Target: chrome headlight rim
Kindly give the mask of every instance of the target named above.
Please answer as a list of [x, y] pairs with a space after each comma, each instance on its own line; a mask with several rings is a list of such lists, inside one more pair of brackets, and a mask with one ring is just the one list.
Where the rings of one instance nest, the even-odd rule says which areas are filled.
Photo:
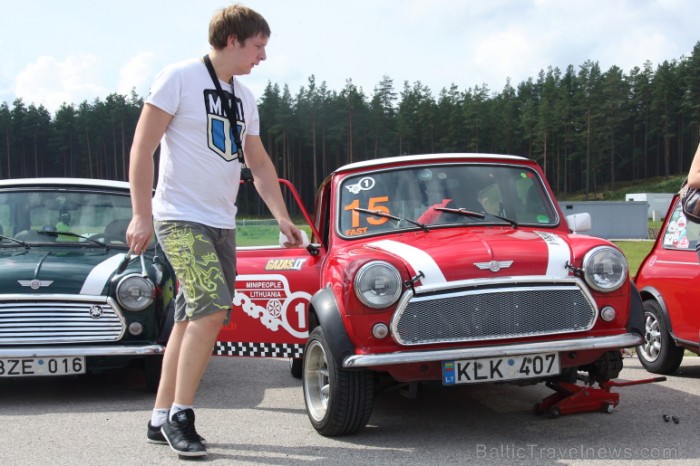
[[[149, 278], [136, 274], [131, 274], [121, 278], [116, 288], [116, 298], [121, 307], [126, 310], [135, 312], [142, 311], [152, 305], [155, 299], [155, 285]], [[132, 295], [127, 292], [127, 289], [134, 286], [139, 287], [141, 291], [136, 301], [132, 300]]]
[[[400, 274], [396, 267], [389, 262], [378, 260], [374, 260], [365, 264], [357, 271], [354, 281], [354, 286], [355, 294], [360, 302], [366, 306], [375, 309], [385, 309], [395, 304], [401, 296], [402, 292], [402, 283]], [[374, 301], [369, 299], [373, 297], [372, 292], [370, 273], [375, 271], [385, 271], [384, 277], [389, 280], [388, 284], [394, 286], [394, 291], [380, 297], [377, 294]]]
[[[628, 277], [629, 267], [627, 260], [622, 252], [615, 248], [610, 246], [597, 246], [586, 253], [583, 259], [583, 270], [586, 283], [592, 288], [597, 291], [606, 293], [615, 291], [624, 285]], [[610, 285], [602, 284], [596, 279], [596, 275], [600, 275], [594, 270], [594, 266], [600, 259], [601, 254], [609, 255], [612, 260], [621, 267], [618, 278], [613, 279]]]

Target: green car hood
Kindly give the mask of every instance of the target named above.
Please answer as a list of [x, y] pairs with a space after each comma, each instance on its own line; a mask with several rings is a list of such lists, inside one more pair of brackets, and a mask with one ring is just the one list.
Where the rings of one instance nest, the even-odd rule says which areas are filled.
[[125, 253], [112, 250], [107, 251], [87, 248], [61, 250], [42, 248], [36, 248], [20, 251], [13, 249], [0, 250], [0, 294], [71, 294], [102, 295], [107, 285], [125, 256]]

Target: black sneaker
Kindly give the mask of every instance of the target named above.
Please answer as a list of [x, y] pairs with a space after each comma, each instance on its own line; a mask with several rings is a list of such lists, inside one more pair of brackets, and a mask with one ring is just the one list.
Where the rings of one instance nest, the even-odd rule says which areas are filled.
[[167, 443], [167, 442], [161, 431], [161, 427], [154, 427], [149, 420], [147, 428], [147, 437], [148, 441], [152, 443], [163, 444]]
[[161, 432], [172, 450], [180, 455], [193, 457], [206, 455], [206, 449], [202, 443], [195, 429], [195, 415], [193, 409], [187, 409], [173, 414], [173, 419], [168, 419], [161, 428]]
[[[147, 438], [149, 442], [159, 444], [168, 444], [162, 432], [160, 426], [156, 427], [152, 425], [149, 420], [147, 428]], [[202, 437], [198, 435], [200, 442], [204, 445], [206, 445], [206, 440]]]

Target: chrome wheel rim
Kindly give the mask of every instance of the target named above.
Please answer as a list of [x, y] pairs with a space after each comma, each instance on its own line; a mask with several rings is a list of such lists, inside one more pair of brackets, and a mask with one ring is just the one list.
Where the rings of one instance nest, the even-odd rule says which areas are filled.
[[318, 422], [324, 419], [327, 411], [330, 395], [330, 385], [328, 365], [325, 352], [320, 342], [312, 340], [306, 350], [303, 379], [305, 398], [308, 411], [311, 417]]
[[645, 324], [644, 341], [640, 348], [641, 353], [645, 360], [652, 362], [658, 358], [661, 350], [661, 333], [659, 320], [653, 314], [646, 314], [645, 319]]

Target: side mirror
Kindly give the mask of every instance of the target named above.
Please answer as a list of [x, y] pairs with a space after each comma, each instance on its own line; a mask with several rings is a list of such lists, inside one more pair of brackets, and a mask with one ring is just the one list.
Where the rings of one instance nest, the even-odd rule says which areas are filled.
[[566, 221], [569, 228], [573, 233], [577, 233], [589, 231], [591, 228], [591, 218], [589, 213], [580, 213], [566, 216]]

